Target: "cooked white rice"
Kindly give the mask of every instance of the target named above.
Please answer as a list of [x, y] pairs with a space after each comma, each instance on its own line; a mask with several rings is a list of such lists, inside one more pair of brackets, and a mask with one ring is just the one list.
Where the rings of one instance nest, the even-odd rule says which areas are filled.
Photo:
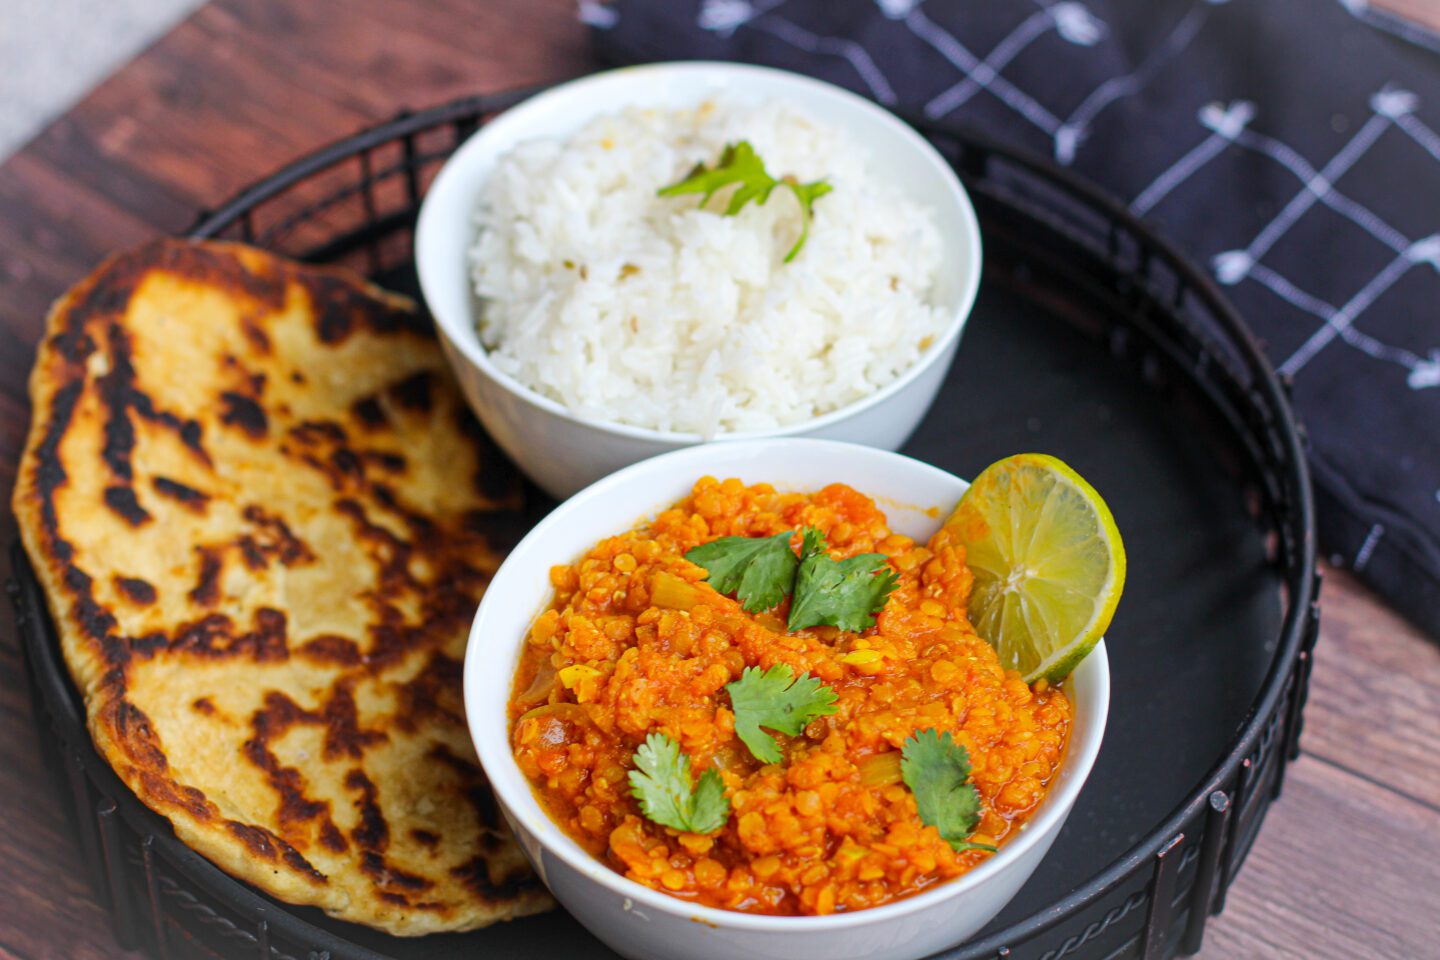
[[[632, 109], [596, 119], [567, 141], [543, 140], [523, 143], [502, 159], [485, 190], [477, 216], [480, 231], [472, 253], [473, 280], [482, 304], [480, 335], [498, 368], [581, 416], [657, 429], [714, 435], [768, 429], [809, 419], [870, 395], [909, 368], [940, 333], [947, 319], [928, 300], [940, 257], [939, 234], [929, 210], [904, 198], [868, 161], [863, 147], [838, 129], [816, 123], [786, 103], [746, 104], [717, 100], [681, 111]], [[782, 262], [801, 231], [801, 214], [791, 191], [777, 188], [764, 206], [748, 205], [735, 217], [721, 216], [729, 189], [698, 210], [698, 196], [657, 198], [656, 190], [684, 178], [697, 162], [716, 163], [726, 144], [744, 139], [752, 144], [772, 176], [829, 181], [834, 191], [816, 200], [808, 240], [792, 263]]]

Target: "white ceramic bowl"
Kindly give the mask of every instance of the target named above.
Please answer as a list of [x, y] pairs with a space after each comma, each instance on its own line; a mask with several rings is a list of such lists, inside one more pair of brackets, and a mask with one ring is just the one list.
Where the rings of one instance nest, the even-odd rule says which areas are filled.
[[896, 531], [920, 539], [932, 535], [940, 522], [927, 506], [947, 513], [969, 484], [943, 471], [898, 454], [846, 443], [794, 438], [702, 445], [644, 461], [588, 487], [553, 511], [509, 554], [484, 597], [472, 627], [464, 669], [464, 699], [470, 728], [483, 768], [523, 849], [559, 902], [593, 933], [624, 956], [650, 960], [909, 960], [941, 950], [974, 934], [998, 913], [1039, 865], [1069, 813], [1100, 749], [1109, 704], [1109, 671], [1103, 641], [1077, 669], [1065, 687], [1076, 708], [1067, 756], [1044, 801], [1021, 831], [995, 855], [961, 877], [919, 895], [878, 908], [824, 917], [767, 917], [693, 905], [630, 881], [587, 853], [547, 817], [510, 752], [506, 706], [518, 657], [532, 621], [553, 599], [547, 571], [554, 564], [573, 561], [601, 538], [621, 531], [681, 499], [701, 475], [774, 483], [779, 489], [813, 490], [839, 480], [877, 499]]
[[980, 283], [981, 251], [978, 224], [968, 197], [951, 168], [920, 135], [882, 108], [839, 87], [775, 69], [724, 63], [677, 63], [640, 66], [600, 73], [555, 87], [503, 113], [466, 141], [447, 162], [429, 190], [419, 216], [415, 246], [420, 285], [466, 397], [489, 432], [518, 465], [551, 494], [563, 498], [596, 479], [640, 459], [703, 441], [699, 434], [660, 431], [582, 418], [495, 368], [477, 334], [478, 303], [470, 279], [467, 255], [477, 236], [474, 215], [483, 186], [503, 155], [524, 140], [568, 137], [594, 117], [632, 106], [689, 106], [719, 93], [749, 100], [776, 99], [797, 104], [819, 120], [845, 129], [872, 152], [873, 164], [911, 197], [933, 209], [942, 240], [942, 264], [932, 298], [952, 315], [945, 332], [907, 372], [869, 397], [806, 422], [772, 430], [722, 435], [721, 439], [814, 435], [896, 450], [908, 438], [928, 409], [950, 365]]

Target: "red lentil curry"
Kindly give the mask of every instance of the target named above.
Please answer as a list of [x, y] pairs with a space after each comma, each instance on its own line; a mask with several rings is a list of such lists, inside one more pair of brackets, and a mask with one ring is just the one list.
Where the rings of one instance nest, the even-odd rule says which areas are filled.
[[[873, 500], [840, 483], [807, 495], [703, 477], [685, 500], [635, 530], [603, 540], [576, 563], [551, 568], [555, 602], [533, 625], [522, 655], [510, 706], [514, 755], [547, 813], [585, 849], [634, 881], [694, 903], [757, 914], [820, 915], [888, 904], [965, 873], [992, 854], [965, 844], [958, 851], [919, 818], [916, 798], [901, 779], [901, 747], [919, 729], [947, 732], [967, 750], [980, 807], [971, 842], [1003, 845], [1040, 803], [1064, 755], [1073, 708], [1061, 690], [1002, 669], [991, 646], [975, 634], [964, 613], [972, 580], [962, 546], [943, 528], [925, 546], [892, 532]], [[776, 609], [752, 614], [705, 582], [707, 570], [683, 557], [696, 546], [727, 536], [768, 537], [806, 526], [820, 529], [834, 559], [882, 553], [899, 579], [872, 628], [856, 633], [820, 626], [786, 632], [787, 599]], [[656, 731], [677, 742], [697, 774], [717, 770], [731, 810], [722, 827], [708, 834], [685, 833], [646, 819], [627, 782], [638, 748]], [[798, 737], [775, 736], [784, 754], [778, 763], [762, 764], [739, 739], [727, 688], [748, 668], [784, 664], [797, 676], [807, 673], [835, 691], [834, 713], [809, 720]]]

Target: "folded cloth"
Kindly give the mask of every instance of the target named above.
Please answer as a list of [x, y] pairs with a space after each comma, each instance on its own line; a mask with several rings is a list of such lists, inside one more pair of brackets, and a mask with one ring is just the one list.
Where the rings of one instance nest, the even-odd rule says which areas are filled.
[[1440, 637], [1440, 55], [1437, 36], [1369, 9], [1365, 0], [1041, 0], [984, 4], [944, 0], [580, 0], [581, 16], [592, 25], [598, 53], [612, 63], [697, 58], [748, 61], [786, 67], [848, 87], [884, 104], [968, 124], [995, 138], [1050, 156], [1122, 199], [1210, 270], [1254, 329], [1278, 370], [1294, 377], [1294, 403], [1310, 431], [1323, 549], [1335, 565], [1348, 565], [1421, 626]]

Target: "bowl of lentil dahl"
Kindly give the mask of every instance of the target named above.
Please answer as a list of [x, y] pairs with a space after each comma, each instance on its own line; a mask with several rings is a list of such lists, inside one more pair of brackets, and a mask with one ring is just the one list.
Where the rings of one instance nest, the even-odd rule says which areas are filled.
[[[701, 960], [724, 957], [909, 960], [961, 942], [984, 926], [1036, 871], [1071, 809], [1098, 753], [1108, 709], [1110, 676], [1103, 642], [1058, 686], [1024, 683], [970, 627], [964, 611], [971, 580], [962, 548], [941, 523], [968, 486], [958, 477], [898, 454], [840, 442], [790, 439], [709, 444], [655, 457], [603, 479], [556, 508], [506, 558], [476, 614], [465, 665], [465, 706], [480, 760], [521, 846], [560, 903], [612, 948], [629, 957]], [[801, 554], [792, 595], [777, 602], [764, 585], [720, 556], [724, 543], [761, 546], [782, 543], [750, 567], [769, 574]], [[807, 557], [813, 554], [862, 597], [859, 608], [806, 599]]]

